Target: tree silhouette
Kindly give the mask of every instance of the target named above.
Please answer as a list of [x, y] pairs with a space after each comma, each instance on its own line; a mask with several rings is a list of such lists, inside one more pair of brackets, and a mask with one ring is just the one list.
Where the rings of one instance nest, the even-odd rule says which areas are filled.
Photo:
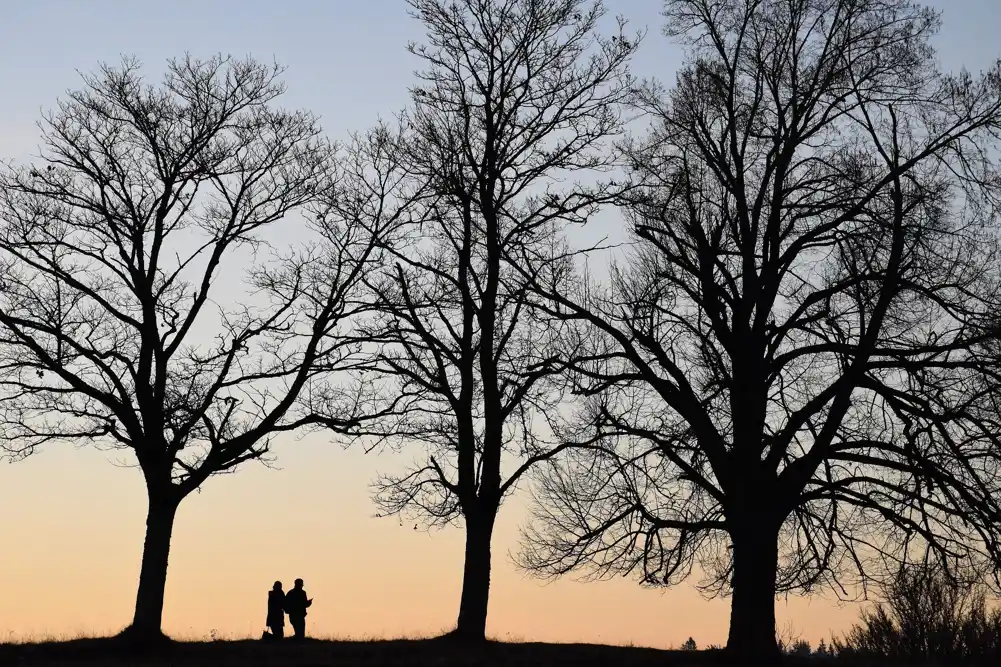
[[[312, 211], [323, 221], [323, 194], [336, 177], [332, 150], [309, 112], [279, 110], [272, 104], [283, 91], [279, 67], [219, 57], [202, 61], [189, 57], [170, 61], [161, 86], [145, 85], [135, 61], [125, 60], [120, 68], [104, 66], [43, 119], [44, 154], [30, 167], [10, 169], [0, 177], [0, 365], [2, 435], [7, 448], [24, 452], [49, 441], [76, 440], [130, 449], [145, 479], [149, 502], [143, 555], [131, 635], [142, 638], [159, 637], [172, 526], [179, 502], [210, 477], [266, 454], [270, 435], [308, 422], [296, 401], [312, 377], [347, 365], [357, 344], [337, 336], [360, 306], [353, 299], [354, 290], [375, 249], [375, 237], [366, 227], [326, 225], [327, 249], [321, 258], [307, 248], [283, 257], [280, 265], [264, 261], [265, 228], [279, 224], [289, 234], [290, 214]], [[247, 282], [254, 295], [243, 294], [232, 262], [254, 258]], [[245, 297], [246, 303], [227, 308], [216, 304]], [[328, 426], [338, 427], [337, 410], [329, 410]], [[310, 278], [322, 269], [324, 283]]]
[[[413, 513], [434, 527], [463, 520], [466, 534], [464, 574], [456, 634], [476, 640], [484, 639], [490, 579], [492, 534], [499, 505], [532, 465], [554, 455], [549, 419], [563, 395], [557, 342], [572, 327], [541, 318], [526, 305], [525, 280], [509, 263], [515, 250], [524, 271], [555, 286], [571, 284], [574, 268], [560, 235], [564, 226], [584, 221], [620, 188], [600, 178], [611, 165], [609, 140], [620, 131], [619, 107], [629, 88], [626, 64], [637, 43], [624, 37], [622, 21], [614, 37], [598, 37], [596, 25], [604, 13], [601, 4], [570, 0], [410, 0], [412, 12], [427, 28], [427, 44], [408, 47], [425, 65], [397, 131], [383, 125], [358, 141], [357, 186], [339, 197], [344, 219], [377, 219], [395, 229], [387, 248], [394, 265], [367, 278], [380, 314], [361, 336], [380, 343], [368, 367], [389, 398], [392, 414], [353, 431], [383, 445], [422, 448], [428, 457], [400, 476], [381, 476], [375, 485], [376, 502], [385, 514]], [[594, 180], [560, 185], [556, 179], [569, 175]]]
[[949, 661], [955, 664], [977, 660], [997, 659], [1001, 654], [1001, 610], [989, 604], [986, 589], [976, 572], [960, 572], [961, 578], [957, 578], [934, 561], [924, 560], [903, 566], [880, 592], [881, 603], [862, 611], [860, 618], [841, 638], [833, 638], [839, 656], [907, 660], [918, 663], [936, 659]]
[[929, 40], [940, 25], [937, 13], [901, 0], [668, 0], [667, 33], [684, 39], [690, 56], [670, 92], [648, 84], [636, 97], [654, 123], [648, 136], [627, 146], [637, 187], [627, 208], [634, 243], [627, 263], [614, 267], [609, 285], [567, 294], [536, 284], [550, 315], [586, 323], [603, 337], [572, 373], [578, 391], [590, 397], [576, 441], [602, 447], [571, 451], [543, 470], [533, 520], [526, 529], [522, 565], [550, 577], [579, 568], [597, 576], [638, 571], [648, 585], [671, 585], [700, 568], [706, 592], [732, 594], [728, 651], [761, 658], [775, 654], [775, 592], [867, 582], [924, 543], [949, 564], [967, 559], [1000, 562], [1001, 452], [996, 404], [998, 369], [985, 323], [998, 309], [997, 239], [993, 229], [998, 179], [996, 141], [1001, 124], [1001, 71], [997, 64], [981, 76], [940, 73]]

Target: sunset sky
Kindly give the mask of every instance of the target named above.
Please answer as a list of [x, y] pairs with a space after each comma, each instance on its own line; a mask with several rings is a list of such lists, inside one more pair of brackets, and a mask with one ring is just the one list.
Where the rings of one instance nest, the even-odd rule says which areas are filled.
[[[303, 578], [314, 601], [309, 617], [310, 634], [346, 637], [382, 637], [434, 634], [454, 624], [460, 590], [463, 536], [459, 527], [431, 533], [395, 519], [375, 519], [367, 488], [377, 471], [419, 457], [419, 452], [379, 457], [345, 449], [321, 435], [279, 438], [274, 469], [252, 463], [227, 476], [213, 478], [181, 504], [176, 523], [167, 585], [164, 631], [177, 637], [256, 636], [263, 630], [267, 592], [273, 581]], [[220, 52], [287, 64], [285, 106], [315, 110], [332, 138], [363, 129], [403, 107], [416, 62], [403, 47], [422, 35], [421, 25], [408, 16], [404, 0], [176, 0], [166, 3], [101, 0], [25, 0], [4, 3], [0, 23], [0, 158], [28, 159], [38, 143], [37, 118], [68, 89], [79, 86], [77, 71], [92, 71], [100, 61], [117, 62], [121, 54], [135, 54], [150, 68], [154, 82], [165, 59], [186, 52], [205, 57]], [[51, 445], [25, 461], [0, 467], [0, 639], [116, 632], [130, 622], [140, 562], [146, 506], [142, 477], [125, 452]], [[501, 639], [617, 643], [669, 647], [692, 637], [701, 645], [726, 642], [728, 600], [705, 601], [691, 586], [664, 590], [640, 589], [633, 579], [583, 584], [570, 578], [549, 584], [529, 578], [513, 566], [509, 553], [517, 549], [517, 529], [526, 516], [524, 498], [516, 497], [502, 508], [496, 533], [488, 635]], [[1001, 14], [999, 0], [939, 0], [946, 26], [938, 42], [943, 67], [978, 70], [1001, 52], [997, 37]], [[634, 73], [672, 82], [682, 53], [661, 34], [660, 0], [605, 0], [609, 10], [650, 31], [634, 65]], [[846, 627], [858, 610], [837, 604], [832, 595], [777, 602], [779, 628], [814, 642]]]

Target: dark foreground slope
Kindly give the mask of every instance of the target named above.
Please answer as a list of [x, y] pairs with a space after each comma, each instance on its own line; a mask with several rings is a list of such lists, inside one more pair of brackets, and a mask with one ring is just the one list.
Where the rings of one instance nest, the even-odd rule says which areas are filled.
[[287, 666], [386, 667], [429, 665], [439, 667], [521, 665], [590, 667], [597, 666], [645, 667], [649, 666], [714, 664], [690, 654], [652, 649], [581, 644], [577, 645], [490, 642], [482, 645], [468, 645], [445, 639], [380, 641], [328, 641], [310, 640], [299, 644], [287, 641], [279, 644], [259, 641], [173, 642], [145, 649], [127, 646], [116, 640], [100, 639], [83, 639], [65, 642], [0, 645], [0, 666], [33, 665], [48, 667], [52, 665], [162, 667], [178, 665], [197, 667]]
[[[671, 651], [644, 648], [578, 644], [513, 643], [495, 642], [470, 646], [447, 639], [378, 641], [326, 641], [310, 640], [301, 644], [286, 642], [276, 644], [257, 641], [171, 642], [154, 647], [135, 648], [112, 639], [82, 639], [73, 641], [32, 644], [0, 644], [0, 667], [29, 666], [49, 667], [57, 665], [120, 667], [165, 667], [169, 666], [214, 667], [272, 666], [395, 667], [427, 665], [437, 667], [495, 666], [638, 667], [693, 667], [731, 664], [719, 653]], [[867, 667], [874, 664], [812, 658], [786, 658], [781, 665]]]

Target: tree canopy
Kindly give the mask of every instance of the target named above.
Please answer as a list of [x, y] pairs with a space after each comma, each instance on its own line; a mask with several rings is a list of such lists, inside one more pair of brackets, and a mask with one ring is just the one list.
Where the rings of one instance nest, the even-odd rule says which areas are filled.
[[998, 312], [997, 142], [1001, 121], [1001, 69], [951, 75], [938, 70], [930, 40], [940, 26], [937, 13], [901, 0], [758, 0], [752, 1], [670, 0], [665, 3], [666, 31], [687, 45], [688, 60], [670, 90], [653, 83], [637, 91], [636, 102], [654, 123], [649, 133], [625, 145], [635, 186], [625, 209], [632, 241], [626, 260], [613, 267], [610, 281], [567, 295], [536, 284], [539, 306], [555, 317], [583, 322], [596, 334], [589, 359], [576, 363], [570, 375], [586, 401], [575, 442], [602, 445], [573, 452], [543, 471], [522, 562], [536, 572], [555, 575], [582, 568], [594, 575], [635, 572], [648, 584], [671, 585], [699, 570], [706, 591], [733, 595], [729, 648], [745, 654], [774, 652], [774, 593], [863, 582], [922, 543], [950, 562], [966, 559], [1001, 563], [1001, 451], [996, 404], [998, 362], [989, 352], [990, 320]]

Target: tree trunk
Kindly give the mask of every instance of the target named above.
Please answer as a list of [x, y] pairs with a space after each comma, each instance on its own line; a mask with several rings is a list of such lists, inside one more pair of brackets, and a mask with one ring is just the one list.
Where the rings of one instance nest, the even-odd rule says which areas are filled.
[[155, 499], [151, 493], [146, 525], [146, 530], [140, 576], [132, 625], [123, 633], [132, 638], [143, 640], [163, 638], [161, 627], [168, 559], [173, 525], [178, 504], [172, 500]]
[[475, 641], [484, 641], [488, 607], [491, 565], [491, 546], [492, 532], [497, 510], [479, 510], [466, 516], [466, 540], [463, 579], [460, 607], [455, 634], [460, 638]]
[[730, 622], [727, 650], [732, 655], [743, 659], [764, 660], [773, 659], [778, 656], [775, 615], [775, 593], [778, 559], [778, 529], [768, 529], [763, 523], [744, 521], [747, 529], [732, 533], [733, 547], [733, 579]]

